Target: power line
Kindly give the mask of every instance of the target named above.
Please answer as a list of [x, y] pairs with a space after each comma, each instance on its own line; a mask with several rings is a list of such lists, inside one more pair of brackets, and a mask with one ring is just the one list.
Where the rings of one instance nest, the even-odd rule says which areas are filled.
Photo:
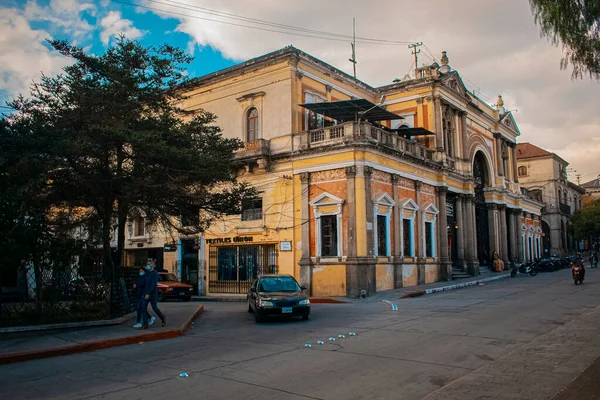
[[[238, 16], [236, 18], [224, 15], [216, 15], [225, 18], [236, 19], [252, 23], [260, 23], [270, 26], [295, 31], [311, 33], [315, 33], [315, 35], [311, 35], [300, 33], [288, 32], [280, 30], [248, 25], [240, 24], [227, 21], [219, 20], [167, 10], [119, 0], [112, 0], [112, 2], [151, 10], [173, 15], [213, 22], [234, 26], [262, 31], [286, 34], [288, 35], [344, 42], [352, 38], [351, 36], [330, 32], [320, 31], [269, 22], [268, 21], [256, 20], [258, 22], [253, 22], [250, 18]], [[357, 42], [366, 44], [389, 45], [400, 45], [410, 43], [410, 42], [386, 40], [385, 39], [361, 38], [357, 38]], [[198, 12], [200, 13], [204, 12], [193, 8], [199, 6], [177, 6], [155, 0], [148, 0], [156, 3], [166, 5], [173, 8]], [[334, 37], [325, 37], [327, 36], [336, 36]]]

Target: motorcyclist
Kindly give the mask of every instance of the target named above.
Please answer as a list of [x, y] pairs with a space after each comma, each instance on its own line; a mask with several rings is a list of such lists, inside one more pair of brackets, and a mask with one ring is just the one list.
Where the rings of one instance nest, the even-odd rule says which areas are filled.
[[576, 256], [572, 263], [572, 270], [573, 272], [573, 268], [577, 266], [581, 268], [581, 274], [582, 280], [585, 276], [585, 271], [584, 262], [582, 256], [580, 252], [579, 251], [576, 255]]
[[598, 251], [597, 247], [594, 247], [590, 252], [589, 259], [591, 268], [594, 268], [596, 265], [597, 267], [598, 259]]

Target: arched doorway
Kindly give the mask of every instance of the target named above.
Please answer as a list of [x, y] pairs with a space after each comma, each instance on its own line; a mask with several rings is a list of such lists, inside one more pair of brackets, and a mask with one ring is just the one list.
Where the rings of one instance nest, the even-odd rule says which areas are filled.
[[551, 241], [550, 228], [547, 222], [543, 221], [542, 220], [543, 250], [543, 257], [548, 256], [551, 248]]
[[485, 201], [484, 188], [489, 186], [490, 182], [490, 174], [485, 157], [481, 152], [476, 152], [473, 162], [473, 174], [475, 181], [475, 196], [476, 218], [477, 248], [477, 256], [480, 265], [487, 265], [491, 257], [490, 253], [489, 238], [488, 213], [487, 205]]

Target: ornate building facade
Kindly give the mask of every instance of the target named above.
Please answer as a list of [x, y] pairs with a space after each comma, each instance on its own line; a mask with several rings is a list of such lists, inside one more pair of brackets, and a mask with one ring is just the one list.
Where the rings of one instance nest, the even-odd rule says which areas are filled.
[[[236, 156], [241, 179], [255, 186], [261, 195], [243, 208], [242, 214], [216, 223], [205, 233], [199, 275], [207, 294], [245, 293], [252, 279], [261, 273], [276, 272], [293, 274], [315, 296], [358, 296], [395, 288], [451, 279], [458, 275], [477, 275], [481, 266], [489, 266], [495, 252], [505, 260], [532, 257], [541, 251], [540, 204], [522, 190], [517, 177], [516, 140], [520, 133], [512, 114], [505, 109], [501, 97], [494, 108], [483, 102], [467, 90], [458, 73], [450, 68], [446, 53], [439, 64], [417, 69], [415, 78], [383, 87], [372, 87], [293, 47], [288, 47], [198, 79], [183, 105], [188, 110], [202, 109], [215, 113], [225, 136], [241, 138], [247, 145]], [[373, 106], [348, 118], [344, 111], [367, 104]]]

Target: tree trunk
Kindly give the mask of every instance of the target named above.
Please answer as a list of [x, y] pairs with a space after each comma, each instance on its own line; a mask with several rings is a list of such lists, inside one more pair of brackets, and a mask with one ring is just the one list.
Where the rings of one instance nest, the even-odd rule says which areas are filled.
[[121, 267], [125, 266], [125, 229], [127, 220], [127, 216], [129, 212], [129, 208], [125, 201], [119, 201], [118, 210], [118, 217], [117, 240], [117, 266]]

